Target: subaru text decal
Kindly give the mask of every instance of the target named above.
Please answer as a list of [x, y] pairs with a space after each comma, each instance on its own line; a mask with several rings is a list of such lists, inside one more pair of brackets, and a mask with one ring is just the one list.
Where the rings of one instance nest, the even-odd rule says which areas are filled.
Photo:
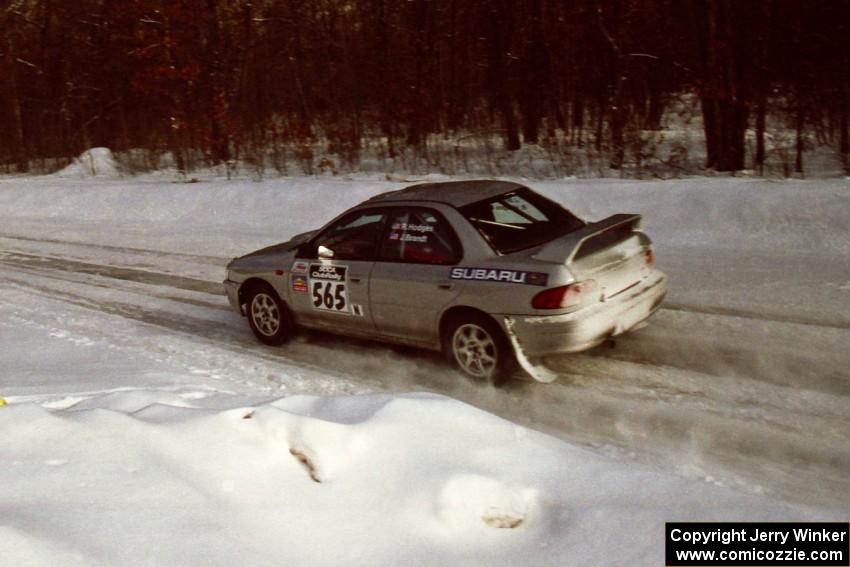
[[499, 282], [545, 286], [548, 279], [548, 275], [544, 273], [519, 271], [499, 269], [475, 268], [457, 267], [450, 270], [450, 279]]

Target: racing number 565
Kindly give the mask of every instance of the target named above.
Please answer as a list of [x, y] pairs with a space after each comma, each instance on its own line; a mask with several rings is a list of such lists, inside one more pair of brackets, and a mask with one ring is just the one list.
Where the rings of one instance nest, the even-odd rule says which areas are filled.
[[347, 311], [346, 291], [344, 282], [335, 282], [329, 281], [325, 282], [319, 281], [314, 281], [312, 287], [313, 304], [315, 308], [322, 309], [340, 311]]

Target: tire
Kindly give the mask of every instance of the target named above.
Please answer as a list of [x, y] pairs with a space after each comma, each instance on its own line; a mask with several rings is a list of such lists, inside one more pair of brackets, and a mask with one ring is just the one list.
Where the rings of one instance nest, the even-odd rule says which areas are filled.
[[443, 350], [446, 358], [464, 374], [475, 381], [499, 386], [509, 379], [517, 367], [517, 362], [513, 349], [501, 328], [490, 318], [484, 315], [469, 314], [452, 320], [445, 328], [442, 338]]
[[275, 291], [269, 285], [259, 285], [252, 288], [247, 295], [247, 318], [252, 331], [259, 341], [267, 345], [276, 346], [283, 344], [291, 336], [291, 317], [286, 306]]

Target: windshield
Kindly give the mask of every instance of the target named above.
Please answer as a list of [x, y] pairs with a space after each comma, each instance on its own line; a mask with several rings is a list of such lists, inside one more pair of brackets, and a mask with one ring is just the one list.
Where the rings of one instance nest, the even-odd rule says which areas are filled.
[[504, 254], [518, 251], [536, 246], [583, 227], [585, 223], [570, 212], [552, 201], [528, 189], [524, 188], [490, 199], [471, 204], [461, 208], [461, 212], [470, 221], [497, 252]]

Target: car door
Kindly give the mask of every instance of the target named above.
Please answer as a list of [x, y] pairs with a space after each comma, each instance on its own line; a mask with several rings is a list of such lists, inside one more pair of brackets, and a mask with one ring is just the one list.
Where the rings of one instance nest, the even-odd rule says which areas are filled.
[[386, 215], [382, 209], [366, 209], [352, 212], [322, 231], [300, 250], [291, 269], [290, 284], [292, 306], [299, 321], [306, 325], [355, 334], [374, 333], [374, 323], [368, 306], [369, 298], [369, 279], [377, 252], [378, 241], [383, 231]]
[[457, 296], [454, 283], [449, 277], [450, 266], [457, 264], [463, 256], [460, 243], [452, 227], [438, 211], [425, 207], [397, 207], [387, 209], [388, 218], [386, 228], [382, 236], [377, 260], [372, 270], [370, 281], [370, 305], [375, 326], [380, 334], [418, 342], [433, 342], [436, 338], [437, 315]]

